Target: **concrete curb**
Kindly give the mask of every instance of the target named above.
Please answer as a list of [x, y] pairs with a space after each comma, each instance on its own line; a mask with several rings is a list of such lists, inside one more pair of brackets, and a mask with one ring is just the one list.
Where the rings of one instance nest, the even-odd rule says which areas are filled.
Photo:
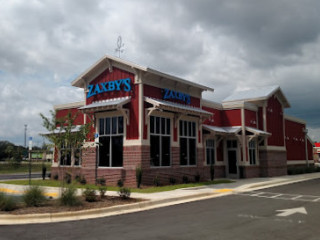
[[279, 186], [296, 183], [306, 181], [320, 178], [320, 173], [311, 175], [304, 176], [304, 175], [296, 177], [295, 179], [294, 177], [291, 179], [277, 179], [273, 181], [258, 183], [247, 184], [237, 188], [237, 191], [253, 191], [267, 188]]

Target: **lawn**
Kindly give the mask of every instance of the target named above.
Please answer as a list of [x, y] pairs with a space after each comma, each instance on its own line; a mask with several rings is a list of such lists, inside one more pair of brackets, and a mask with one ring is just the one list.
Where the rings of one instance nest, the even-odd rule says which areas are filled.
[[[20, 166], [17, 167], [10, 163], [4, 162], [6, 163], [0, 163], [0, 174], [4, 174], [23, 173], [28, 173], [29, 171], [29, 163], [27, 162], [22, 162]], [[32, 165], [31, 171], [34, 172], [41, 172], [42, 170], [42, 163], [32, 163], [31, 167]], [[47, 171], [47, 172], [51, 170], [51, 163], [45, 163], [45, 164]]]
[[[220, 179], [222, 180], [218, 180], [203, 182], [196, 183], [180, 184], [164, 186], [152, 187], [148, 187], [144, 186], [143, 188], [131, 188], [131, 192], [142, 193], [154, 193], [158, 192], [169, 191], [177, 189], [195, 187], [210, 185], [216, 184], [231, 183], [235, 182], [227, 179]], [[56, 187], [61, 187], [61, 182], [56, 180], [31, 180], [31, 183], [35, 185], [43, 186]], [[12, 184], [19, 185], [28, 185], [30, 181], [26, 180], [12, 180], [8, 181], [1, 181], [0, 183]], [[82, 185], [78, 183], [74, 183], [74, 185], [78, 188], [85, 188], [90, 187], [88, 188], [98, 189], [98, 186], [91, 184]], [[109, 186], [107, 188], [108, 191], [117, 191], [119, 187]]]

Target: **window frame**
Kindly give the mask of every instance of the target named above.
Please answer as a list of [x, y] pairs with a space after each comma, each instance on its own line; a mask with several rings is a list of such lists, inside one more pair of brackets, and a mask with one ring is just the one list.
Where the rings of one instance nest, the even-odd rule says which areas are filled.
[[[207, 138], [205, 144], [206, 142], [206, 146], [205, 150], [206, 148], [205, 155], [206, 153], [205, 159], [207, 167], [208, 166], [215, 165], [216, 159], [216, 140], [212, 138]], [[213, 157], [213, 158], [210, 159], [210, 163], [208, 163], [208, 150], [212, 150], [213, 152], [211, 153]], [[208, 141], [212, 141], [213, 142], [213, 146], [208, 146]]]
[[[101, 160], [100, 153], [101, 155], [100, 147], [102, 146], [99, 146], [98, 155], [98, 160], [97, 167], [100, 168], [123, 168], [123, 148], [125, 132], [125, 124], [124, 117], [121, 115], [114, 115], [110, 116], [102, 116], [98, 118], [98, 122], [99, 142], [100, 144], [100, 138], [109, 138], [109, 157], [108, 164], [107, 166], [101, 165]], [[121, 166], [114, 166], [113, 155], [113, 138], [117, 138], [118, 137], [122, 137], [122, 157], [121, 155], [122, 161]], [[115, 130], [113, 127], [115, 118], [117, 119], [116, 121], [116, 125]], [[121, 119], [122, 125], [122, 126], [119, 124]], [[102, 125], [103, 125], [103, 131], [102, 132], [101, 126]], [[103, 119], [103, 124], [101, 124], [101, 123]], [[109, 125], [107, 123], [108, 121]]]
[[[191, 167], [197, 166], [197, 122], [193, 120], [179, 120], [179, 137], [180, 157], [180, 166]], [[186, 142], [186, 148], [185, 150], [187, 154], [186, 155], [187, 159], [186, 160], [186, 164], [182, 164], [182, 154], [183, 148], [181, 147], [182, 141], [182, 139], [187, 141]], [[191, 158], [191, 149], [190, 144], [191, 146], [192, 141], [194, 141], [194, 164], [190, 164]]]
[[[150, 150], [150, 167], [152, 168], [156, 168], [171, 167], [172, 165], [171, 143], [172, 139], [171, 132], [171, 118], [164, 116], [155, 116], [153, 115], [149, 117], [149, 128]], [[154, 162], [152, 165], [152, 151], [153, 147], [151, 146], [152, 142], [152, 137], [157, 137], [159, 138], [158, 143], [159, 141], [158, 153], [159, 151], [159, 165], [154, 165]], [[165, 139], [168, 138], [169, 146], [169, 165], [163, 165], [164, 159], [163, 155], [164, 139]]]

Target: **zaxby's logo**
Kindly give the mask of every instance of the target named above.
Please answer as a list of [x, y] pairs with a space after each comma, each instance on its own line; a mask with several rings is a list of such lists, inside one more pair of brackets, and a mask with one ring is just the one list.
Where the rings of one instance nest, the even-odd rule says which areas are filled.
[[175, 99], [180, 100], [186, 103], [186, 104], [190, 104], [191, 100], [190, 95], [188, 94], [183, 93], [176, 91], [168, 89], [162, 89], [164, 90], [164, 94], [163, 99]]
[[87, 98], [88, 98], [95, 95], [106, 92], [117, 91], [123, 90], [123, 91], [127, 92], [131, 90], [131, 82], [130, 78], [124, 78], [126, 79], [122, 79], [108, 82], [104, 82], [93, 85], [89, 85], [88, 88], [89, 92], [88, 90]]

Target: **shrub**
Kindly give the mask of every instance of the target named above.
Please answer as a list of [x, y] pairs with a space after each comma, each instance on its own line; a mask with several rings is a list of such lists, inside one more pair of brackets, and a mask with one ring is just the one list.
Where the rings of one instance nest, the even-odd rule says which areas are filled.
[[68, 186], [68, 187], [64, 189], [59, 200], [60, 204], [64, 206], [77, 206], [82, 204], [81, 200], [76, 196], [76, 188], [72, 186]]
[[103, 186], [107, 185], [106, 184], [106, 182], [105, 178], [98, 178], [96, 181], [97, 184]]
[[122, 188], [124, 184], [123, 185], [123, 180], [121, 179], [119, 179], [117, 183], [117, 186], [120, 188]]
[[85, 201], [89, 202], [93, 202], [97, 201], [97, 197], [94, 189], [88, 188], [87, 187], [83, 193], [83, 195], [85, 199]]
[[143, 171], [141, 167], [142, 166], [138, 166], [137, 168], [136, 166], [136, 174], [137, 188], [141, 188], [140, 187], [142, 181], [142, 177]]
[[55, 174], [53, 177], [54, 180], [58, 180], [59, 178], [58, 174]]
[[47, 175], [50, 180], [51, 177], [51, 173], [47, 173], [49, 174]]
[[96, 182], [99, 186], [99, 191], [101, 200], [103, 198], [104, 198], [106, 191], [107, 191], [106, 182], [105, 178], [98, 178], [96, 181]]
[[79, 183], [80, 183], [81, 176], [80, 175], [76, 175], [75, 177], [75, 181]]
[[189, 183], [189, 178], [187, 176], [183, 176], [182, 178], [182, 182], [185, 184]]
[[64, 179], [67, 184], [71, 184], [72, 178], [70, 173], [66, 173]]
[[160, 186], [160, 180], [158, 176], [156, 176], [153, 181], [155, 186], [158, 186], [156, 187]]
[[128, 188], [124, 187], [120, 187], [119, 191], [118, 192], [119, 196], [124, 199], [126, 199], [130, 198], [131, 192], [132, 191]]
[[87, 183], [85, 177], [81, 175], [77, 175], [75, 178], [76, 182], [81, 183], [79, 184], [85, 185]]
[[104, 198], [107, 191], [107, 187], [105, 186], [99, 186], [99, 188], [100, 198]]
[[0, 192], [0, 211], [11, 211], [17, 208], [17, 204], [16, 200], [12, 197], [10, 196], [6, 196], [4, 193]]
[[200, 182], [200, 174], [198, 173], [194, 176], [195, 182]]
[[30, 186], [24, 193], [22, 197], [24, 203], [28, 206], [33, 206], [38, 207], [42, 205], [46, 200], [46, 198], [44, 194], [44, 190], [40, 187], [36, 185], [32, 185], [34, 186]]
[[176, 183], [176, 179], [171, 177], [169, 178], [169, 182], [171, 185], [175, 185]]

